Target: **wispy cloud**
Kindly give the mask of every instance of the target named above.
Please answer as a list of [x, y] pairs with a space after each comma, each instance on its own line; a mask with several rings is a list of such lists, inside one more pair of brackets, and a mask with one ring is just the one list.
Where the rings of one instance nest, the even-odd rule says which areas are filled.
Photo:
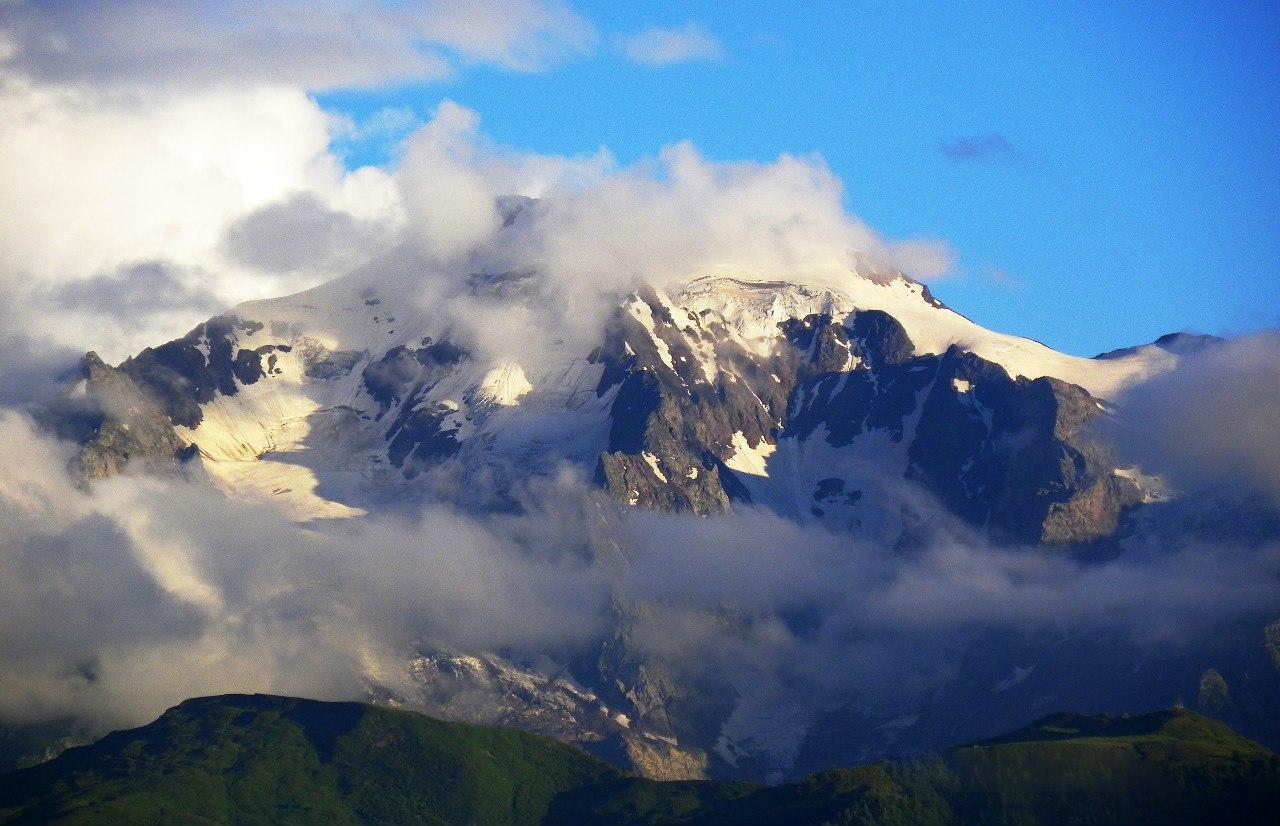
[[663, 67], [682, 63], [702, 61], [717, 61], [724, 57], [724, 49], [721, 41], [694, 22], [688, 22], [682, 26], [673, 28], [650, 28], [633, 35], [621, 38], [620, 43], [623, 53], [631, 60], [642, 65], [653, 67]]
[[957, 137], [940, 144], [939, 149], [943, 156], [954, 161], [971, 161], [987, 159], [1011, 159], [1017, 156], [1017, 149], [1003, 136], [995, 132], [983, 135]]
[[985, 282], [988, 286], [1011, 290], [1018, 290], [1023, 288], [1022, 283], [1002, 268], [994, 266], [988, 266], [983, 271], [983, 277]]
[[919, 280], [937, 280], [954, 274], [957, 256], [953, 248], [944, 241], [933, 239], [916, 239], [890, 245], [888, 249], [889, 260], [904, 273]]

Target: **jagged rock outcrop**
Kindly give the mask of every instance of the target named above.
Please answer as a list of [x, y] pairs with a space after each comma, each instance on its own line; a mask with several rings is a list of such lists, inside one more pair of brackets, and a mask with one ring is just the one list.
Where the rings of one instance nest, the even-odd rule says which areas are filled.
[[[1052, 378], [1012, 379], [1002, 367], [954, 346], [941, 355], [918, 355], [903, 326], [885, 311], [855, 311], [840, 322], [823, 313], [780, 321], [768, 353], [751, 352], [730, 334], [725, 323], [711, 314], [696, 315], [652, 297], [634, 301], [613, 329], [617, 332], [599, 356], [606, 366], [598, 393], [617, 386], [612, 406], [609, 450], [600, 459], [601, 480], [617, 500], [642, 507], [710, 513], [724, 512], [736, 498], [822, 518], [837, 510], [852, 512], [855, 527], [866, 478], [831, 472], [801, 491], [753, 490], [740, 476], [772, 477], [768, 456], [785, 440], [802, 446], [818, 439], [826, 448], [857, 456], [861, 438], [874, 434], [904, 448], [900, 477], [920, 484], [958, 516], [1004, 540], [1061, 544], [1088, 542], [1113, 533], [1121, 513], [1141, 499], [1136, 484], [1115, 473], [1115, 459], [1086, 432], [1085, 423], [1105, 413], [1103, 405], [1078, 386]], [[761, 466], [734, 468], [736, 458], [755, 452]], [[705, 370], [707, 350], [715, 352], [718, 371]], [[875, 466], [875, 473], [894, 472], [886, 461]]]
[[130, 463], [143, 463], [150, 471], [173, 472], [194, 455], [191, 448], [178, 436], [163, 408], [146, 388], [140, 385], [126, 372], [105, 364], [95, 352], [89, 352], [82, 359], [69, 392], [42, 411], [41, 419], [60, 437], [77, 443], [80, 447], [72, 461], [72, 474], [81, 479], [98, 479], [121, 473]]
[[151, 393], [174, 424], [195, 429], [203, 417], [201, 406], [218, 395], [235, 396], [242, 385], [251, 385], [265, 376], [275, 374], [277, 353], [290, 351], [290, 345], [266, 344], [250, 349], [237, 346], [239, 332], [252, 334], [262, 329], [262, 323], [242, 319], [233, 315], [221, 315], [199, 325], [185, 336], [154, 348], [148, 348], [121, 364], [119, 369]]
[[399, 692], [376, 686], [371, 689], [370, 700], [409, 707], [454, 721], [514, 727], [569, 743], [647, 778], [658, 780], [695, 780], [707, 777], [708, 758], [703, 750], [682, 745], [676, 738], [612, 705], [590, 689], [580, 685], [566, 672], [550, 674], [517, 665], [493, 654], [472, 655], [434, 654], [414, 657]]

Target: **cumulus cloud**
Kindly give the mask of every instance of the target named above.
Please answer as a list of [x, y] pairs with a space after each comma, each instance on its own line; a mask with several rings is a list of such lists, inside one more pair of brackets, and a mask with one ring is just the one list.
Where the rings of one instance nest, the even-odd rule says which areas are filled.
[[1018, 151], [1005, 137], [997, 133], [959, 137], [943, 142], [938, 149], [945, 158], [955, 161], [973, 161], [991, 159], [1007, 159], [1016, 157]]
[[87, 7], [80, 3], [13, 0], [0, 5], [0, 32], [7, 47], [0, 54], [0, 65], [42, 81], [73, 84], [162, 86], [285, 85], [315, 90], [376, 86], [399, 82], [437, 80], [452, 75], [458, 63], [485, 63], [522, 71], [538, 71], [591, 49], [596, 37], [593, 27], [569, 7], [554, 0], [463, 2], [458, 0], [400, 3], [371, 0], [334, 0], [264, 4], [242, 0], [155, 2], [136, 0]]
[[363, 157], [373, 157], [377, 165], [389, 163], [398, 157], [400, 146], [406, 136], [421, 125], [423, 119], [410, 107], [393, 106], [381, 108], [365, 118], [357, 119], [342, 115], [334, 115], [331, 122], [332, 151], [350, 166], [350, 158], [357, 152]]
[[1166, 474], [1179, 487], [1195, 489], [1224, 484], [1249, 486], [1261, 491], [1280, 509], [1280, 383], [1280, 332], [1272, 331], [1207, 345], [1183, 355], [1177, 367], [1130, 389], [1121, 401], [1122, 417], [1113, 435], [1132, 459], [1149, 472]]
[[[950, 272], [955, 257], [946, 245], [935, 241], [890, 242], [845, 210], [842, 185], [820, 157], [783, 155], [771, 163], [714, 162], [688, 143], [675, 144], [630, 166], [619, 166], [606, 150], [579, 157], [542, 156], [497, 145], [483, 134], [476, 112], [445, 102], [426, 125], [407, 139], [397, 176], [406, 225], [404, 254], [379, 261], [365, 276], [381, 287], [404, 289], [469, 338], [466, 345], [496, 358], [513, 338], [522, 342], [526, 370], [563, 347], [589, 353], [618, 302], [642, 283], [666, 288], [709, 273], [797, 279], [838, 287], [859, 276], [879, 277], [901, 270], [918, 277], [938, 278]], [[471, 290], [476, 275], [521, 274], [521, 290], [503, 300]]]
[[312, 193], [300, 193], [288, 199], [266, 205], [238, 219], [227, 228], [222, 240], [223, 250], [230, 261], [261, 272], [274, 274], [301, 273], [314, 277], [348, 271], [385, 250], [392, 242], [391, 228], [379, 222], [361, 220], [348, 212], [330, 207]]
[[[398, 196], [388, 174], [371, 168], [346, 173], [328, 149], [330, 119], [300, 90], [269, 88], [178, 93], [141, 92], [118, 96], [92, 90], [46, 87], [11, 78], [0, 80], [0, 283], [29, 309], [20, 321], [22, 332], [119, 359], [145, 346], [183, 333], [210, 314], [210, 308], [293, 291], [337, 275], [380, 249], [373, 225], [392, 232], [398, 220]], [[278, 246], [291, 229], [309, 221], [313, 227], [328, 219], [328, 233], [309, 262], [291, 259], [289, 268], [269, 271], [254, 265], [288, 250]], [[122, 325], [117, 324], [121, 301], [150, 309]], [[264, 245], [257, 260], [246, 245], [255, 240]], [[155, 280], [162, 271], [171, 279], [168, 288]], [[94, 296], [108, 299], [101, 307], [86, 299]], [[147, 296], [145, 285], [160, 288]]]
[[[185, 332], [217, 308], [303, 289], [346, 272], [386, 251], [400, 233], [401, 195], [391, 176], [375, 167], [346, 171], [340, 159], [342, 142], [357, 138], [396, 141], [417, 124], [411, 113], [389, 112], [357, 125], [322, 111], [308, 91], [439, 77], [465, 65], [484, 64], [534, 72], [592, 47], [593, 28], [563, 3], [526, 0], [514, 3], [428, 3], [336, 2], [297, 4], [127, 2], [97, 6], [19, 1], [0, 4], [0, 288], [21, 306], [21, 335], [77, 349], [95, 348], [111, 361]], [[122, 310], [138, 310], [127, 323], [119, 323]]]
[[716, 37], [694, 22], [687, 22], [682, 26], [671, 28], [653, 27], [619, 40], [623, 52], [629, 59], [642, 65], [653, 67], [664, 67], [682, 63], [721, 60], [724, 55], [723, 45]]

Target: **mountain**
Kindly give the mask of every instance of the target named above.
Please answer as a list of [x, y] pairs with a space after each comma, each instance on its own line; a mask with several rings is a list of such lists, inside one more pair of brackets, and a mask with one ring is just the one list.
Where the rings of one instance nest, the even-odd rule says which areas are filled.
[[1136, 347], [1127, 347], [1101, 353], [1093, 357], [1097, 359], [1113, 359], [1130, 357], [1150, 348], [1158, 348], [1174, 354], [1182, 355], [1194, 353], [1224, 342], [1222, 338], [1210, 335], [1182, 332], [1165, 334], [1149, 344]]
[[881, 763], [823, 772], [796, 784], [768, 787], [748, 784], [664, 783], [632, 778], [593, 758], [553, 741], [510, 730], [441, 722], [418, 714], [355, 703], [332, 703], [259, 695], [234, 695], [186, 701], [145, 727], [111, 734], [90, 746], [73, 748], [47, 763], [0, 777], [0, 823], [512, 823], [913, 823], [1004, 822], [1037, 823], [1264, 823], [1280, 805], [1280, 759], [1209, 719], [1179, 709], [1126, 719], [1059, 714], [1007, 736], [908, 763]]
[[[1061, 354], [1033, 341], [985, 330], [937, 301], [921, 283], [875, 268], [783, 281], [740, 272], [701, 273], [660, 286], [641, 284], [599, 307], [589, 303], [574, 327], [537, 344], [514, 340], [500, 325], [544, 300], [537, 273], [475, 273], [439, 293], [373, 266], [294, 296], [247, 303], [113, 366], [88, 353], [66, 395], [46, 409], [48, 426], [80, 445], [74, 470], [87, 480], [141, 467], [163, 474], [204, 473], [229, 496], [273, 500], [297, 523], [334, 524], [442, 500], [467, 513], [519, 512], [525, 486], [571, 468], [616, 509], [711, 516], [752, 508], [909, 557], [935, 531], [940, 512], [999, 548], [1047, 548], [1065, 559], [1106, 558], [1178, 524], [1221, 522], [1235, 532], [1260, 521], [1204, 500], [1171, 502], [1162, 482], [1122, 463], [1095, 426], [1112, 419], [1124, 388], [1176, 366], [1187, 347], [1158, 344], [1089, 360]], [[970, 634], [957, 672], [938, 690], [906, 692], [879, 706], [855, 694], [780, 722], [769, 719], [768, 693], [717, 674], [694, 677], [654, 654], [638, 629], [666, 608], [618, 597], [605, 636], [567, 662], [424, 645], [404, 653], [408, 667], [398, 680], [369, 674], [367, 698], [470, 723], [508, 725], [561, 740], [654, 779], [797, 777], [808, 771], [992, 736], [1066, 705], [1097, 712], [1143, 712], [1181, 702], [1225, 716], [1268, 744], [1280, 743], [1280, 713], [1272, 699], [1280, 666], [1266, 655], [1275, 616], [1250, 617], [1228, 636], [1242, 648], [1224, 652], [1219, 628], [1206, 627], [1153, 656], [1121, 635], [1080, 636], [1069, 628], [1028, 635], [997, 629]], [[1197, 703], [1199, 683], [1211, 672], [1228, 685], [1229, 703]], [[751, 618], [716, 608], [703, 621], [749, 631]], [[1280, 537], [1280, 525], [1262, 519], [1258, 536]], [[599, 503], [587, 522], [608, 521]]]
[[[459, 468], [471, 503], [502, 501], [520, 481], [567, 463], [587, 469], [624, 506], [709, 514], [749, 501], [801, 522], [816, 522], [886, 542], [898, 541], [905, 527], [898, 487], [916, 482], [965, 520], [1004, 541], [1068, 544], [1091, 541], [1113, 533], [1120, 515], [1143, 497], [1138, 485], [1086, 431], [1124, 385], [1173, 365], [1178, 356], [1157, 347], [1102, 361], [1067, 357], [1034, 342], [984, 330], [934, 300], [925, 287], [898, 274], [849, 274], [831, 286], [708, 275], [668, 289], [639, 287], [598, 321], [599, 337], [586, 349], [562, 342], [531, 360], [517, 348], [476, 350], [470, 333], [412, 290], [359, 272], [295, 296], [245, 304], [112, 369], [87, 356], [83, 389], [106, 413], [101, 422], [76, 423], [89, 475], [111, 473], [133, 456], [167, 465], [192, 451], [229, 491], [260, 493], [288, 503], [298, 519], [350, 517], [413, 496], [414, 480], [443, 466]], [[534, 276], [469, 278], [464, 299], [519, 305]], [[173, 434], [152, 432], [156, 411], [123, 395], [151, 399], [173, 426]], [[127, 421], [146, 433], [116, 445], [111, 425]]]

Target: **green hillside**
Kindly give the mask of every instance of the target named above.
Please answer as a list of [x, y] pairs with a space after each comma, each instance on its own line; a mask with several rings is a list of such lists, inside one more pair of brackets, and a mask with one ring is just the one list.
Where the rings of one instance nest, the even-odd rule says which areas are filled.
[[423, 715], [353, 703], [326, 703], [282, 697], [233, 695], [186, 701], [143, 728], [114, 733], [89, 746], [69, 749], [54, 761], [0, 777], [0, 819], [9, 822], [110, 823], [536, 823], [544, 817], [550, 800], [559, 793], [617, 775], [615, 771], [591, 757], [556, 742], [511, 730], [441, 722]]
[[883, 763], [824, 772], [790, 785], [767, 787], [748, 784], [660, 783], [630, 777], [574, 749], [517, 731], [440, 722], [414, 713], [352, 703], [328, 703], [279, 697], [235, 695], [187, 701], [146, 727], [112, 734], [90, 746], [72, 749], [51, 762], [0, 777], [0, 823], [424, 823], [515, 824], [538, 823], [875, 823], [1274, 823], [1280, 810], [1280, 759], [1218, 723], [1182, 710], [1125, 718], [1058, 715], [1008, 736], [907, 763]]

